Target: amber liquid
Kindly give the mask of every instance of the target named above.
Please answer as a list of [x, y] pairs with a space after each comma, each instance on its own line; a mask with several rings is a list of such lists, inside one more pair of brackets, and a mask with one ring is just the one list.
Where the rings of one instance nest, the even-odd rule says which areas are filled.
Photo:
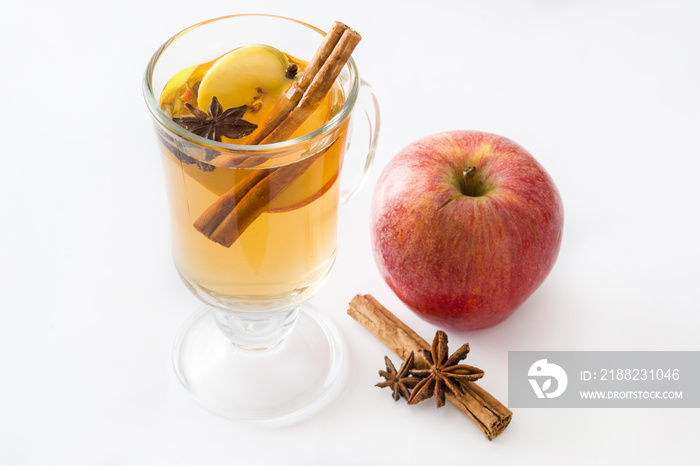
[[[278, 195], [229, 248], [216, 243], [194, 228], [195, 221], [209, 206], [256, 167], [236, 168], [216, 165], [216, 158], [205, 163], [187, 158], [179, 149], [181, 139], [171, 133], [169, 142], [161, 138], [163, 161], [170, 200], [174, 262], [184, 281], [206, 302], [242, 309], [278, 309], [297, 304], [312, 295], [330, 271], [335, 257], [339, 176], [345, 145], [347, 121], [337, 132], [337, 139], [301, 176], [293, 180], [284, 180], [285, 186], [270, 186], [270, 190], [283, 189]], [[172, 91], [161, 96], [161, 107], [172, 116], [189, 116], [182, 101], [191, 98], [210, 63], [199, 66], [185, 84], [171, 87]], [[305, 134], [326, 122], [343, 106], [344, 98], [340, 87], [336, 85], [325, 101], [293, 137]], [[295, 163], [314, 154], [300, 154], [301, 148], [296, 154], [290, 153], [283, 158], [284, 163]], [[255, 122], [261, 119], [261, 115], [245, 114], [244, 119]], [[263, 164], [269, 171], [276, 167], [275, 163], [268, 160]], [[306, 63], [291, 58], [302, 70]]]

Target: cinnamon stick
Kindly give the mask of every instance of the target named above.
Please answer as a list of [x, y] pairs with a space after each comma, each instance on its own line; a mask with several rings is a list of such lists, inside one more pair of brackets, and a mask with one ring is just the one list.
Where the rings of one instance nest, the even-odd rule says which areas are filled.
[[314, 55], [297, 80], [293, 82], [289, 89], [246, 141], [247, 144], [260, 144], [274, 129], [278, 127], [289, 114], [299, 103], [316, 75], [330, 56], [345, 32], [349, 30], [348, 26], [340, 22], [336, 21], [326, 35]]
[[[430, 350], [430, 344], [411, 329], [370, 295], [356, 295], [349, 304], [348, 314], [363, 326], [393, 352], [405, 360], [413, 350], [415, 357], [415, 365], [420, 368], [428, 367], [417, 350], [421, 349]], [[450, 393], [446, 393], [446, 398], [471, 419], [482, 431], [489, 440], [501, 434], [509, 424], [512, 418], [512, 412], [495, 398], [474, 382], [469, 382], [463, 385], [465, 395], [461, 401]]]
[[[236, 241], [245, 230], [259, 215], [263, 213], [290, 182], [305, 173], [314, 161], [326, 153], [325, 149], [303, 160], [271, 171], [265, 170], [255, 170], [239, 184], [250, 185], [245, 181], [257, 179], [261, 175], [265, 175], [240, 198], [233, 194], [225, 193], [223, 197], [239, 200], [230, 213], [219, 221], [222, 211], [213, 211], [209, 208], [195, 224], [196, 228], [214, 241], [228, 248]], [[205, 216], [212, 216], [212, 221], [208, 221], [209, 217], [197, 228], [199, 220]], [[216, 226], [210, 233], [206, 233], [212, 226]], [[239, 191], [235, 185], [233, 190]]]
[[320, 104], [330, 90], [350, 56], [352, 52], [362, 38], [358, 33], [350, 29], [345, 29], [332, 51], [314, 77], [296, 106], [292, 109], [284, 120], [275, 127], [272, 131], [262, 142], [263, 144], [287, 140], [293, 133], [313, 112]]
[[267, 170], [252, 170], [244, 179], [237, 183], [228, 191], [221, 196], [217, 201], [204, 211], [194, 223], [194, 227], [205, 235], [211, 237], [218, 225], [222, 223], [235, 207], [238, 202], [255, 186], [267, 176]]
[[[289, 138], [292, 134], [318, 107], [332, 87], [355, 47], [361, 39], [360, 35], [342, 23], [336, 22], [324, 39], [315, 54], [299, 78], [252, 135], [251, 144], [279, 142]], [[306, 171], [311, 164], [326, 151], [321, 152], [298, 162], [272, 169], [253, 169], [249, 175], [214, 202], [193, 224], [196, 229], [214, 241], [229, 248], [253, 221], [266, 210], [277, 195], [270, 192], [271, 185], [282, 186], [289, 184]], [[261, 160], [257, 157], [256, 164]]]

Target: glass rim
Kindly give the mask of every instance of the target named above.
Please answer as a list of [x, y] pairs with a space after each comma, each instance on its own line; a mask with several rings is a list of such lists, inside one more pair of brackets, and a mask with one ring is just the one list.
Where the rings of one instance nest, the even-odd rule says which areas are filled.
[[217, 17], [197, 23], [180, 31], [168, 39], [158, 48], [149, 61], [143, 78], [143, 93], [148, 108], [153, 117], [168, 130], [185, 139], [193, 142], [200, 146], [207, 146], [231, 152], [261, 152], [289, 148], [315, 139], [338, 128], [350, 114], [355, 104], [359, 92], [360, 82], [357, 67], [352, 56], [348, 60], [346, 66], [350, 73], [351, 84], [342, 107], [335, 115], [321, 126], [310, 132], [295, 138], [275, 143], [251, 145], [234, 144], [217, 141], [199, 136], [187, 130], [173, 121], [160, 107], [154, 93], [152, 83], [153, 74], [160, 58], [170, 45], [189, 32], [213, 22], [240, 17], [256, 17], [273, 18], [285, 20], [300, 24], [318, 33], [322, 39], [327, 32], [302, 21], [278, 15], [260, 14], [238, 14]]

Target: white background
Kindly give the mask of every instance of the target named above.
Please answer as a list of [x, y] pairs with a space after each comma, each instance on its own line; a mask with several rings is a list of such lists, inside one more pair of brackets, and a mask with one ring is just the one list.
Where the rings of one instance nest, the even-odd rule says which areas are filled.
[[[437, 330], [408, 311], [378, 276], [370, 250], [368, 215], [372, 191], [380, 170], [400, 148], [419, 137], [443, 130], [472, 128], [503, 134], [527, 148], [546, 168], [560, 188], [566, 214], [563, 244], [556, 267], [538, 291], [507, 322], [483, 331], [449, 334], [451, 343], [471, 342], [470, 362], [487, 372], [480, 385], [507, 404], [507, 353], [512, 350], [700, 350], [699, 194], [700, 178], [700, 7], [692, 1], [547, 1], [499, 2], [357, 0], [341, 3], [312, 1], [230, 1], [4, 2], [0, 10], [0, 223], [0, 465], [247, 465], [462, 464], [490, 461], [500, 464], [690, 464], [700, 432], [697, 409], [515, 409], [512, 425], [492, 443], [452, 405], [437, 411], [431, 401], [414, 407], [392, 401], [388, 392], [374, 387], [387, 350], [344, 312], [355, 293], [371, 293], [428, 340]], [[177, 382], [170, 363], [170, 348], [179, 327], [199, 305], [178, 280], [172, 264], [164, 184], [154, 135], [140, 89], [147, 59], [163, 41], [183, 28], [210, 17], [243, 12], [264, 12], [296, 17], [326, 29], [337, 18], [364, 35], [355, 55], [361, 74], [374, 85], [382, 105], [382, 133], [376, 164], [362, 193], [343, 210], [336, 267], [326, 287], [312, 300], [337, 326], [350, 352], [350, 379], [336, 400], [316, 416], [290, 426], [274, 427], [237, 423], [221, 419], [195, 406]]]

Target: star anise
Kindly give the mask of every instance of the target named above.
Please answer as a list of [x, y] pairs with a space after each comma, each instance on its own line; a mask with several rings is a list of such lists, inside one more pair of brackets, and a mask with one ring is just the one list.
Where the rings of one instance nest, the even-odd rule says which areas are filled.
[[425, 369], [410, 369], [410, 374], [423, 379], [414, 388], [408, 403], [414, 405], [435, 395], [438, 408], [445, 405], [445, 389], [450, 390], [460, 401], [464, 396], [462, 383], [478, 380], [485, 375], [483, 371], [472, 366], [457, 364], [461, 360], [465, 359], [469, 351], [469, 343], [465, 344], [448, 358], [447, 334], [439, 329], [432, 343], [431, 351], [418, 350], [429, 366]]
[[242, 118], [247, 109], [246, 105], [230, 108], [224, 111], [220, 103], [216, 97], [213, 97], [206, 113], [188, 103], [184, 104], [193, 116], [191, 117], [185, 117], [173, 118], [173, 121], [196, 135], [216, 141], [221, 142], [222, 136], [233, 139], [241, 138], [250, 134], [257, 128], [257, 125], [244, 120]]
[[375, 386], [382, 388], [389, 387], [393, 390], [392, 398], [397, 402], [402, 395], [407, 399], [410, 397], [410, 389], [420, 382], [420, 378], [409, 376], [409, 371], [413, 366], [414, 354], [412, 351], [398, 371], [389, 358], [385, 355], [385, 360], [387, 371], [379, 370], [379, 375], [387, 379], [383, 382], [377, 383]]

